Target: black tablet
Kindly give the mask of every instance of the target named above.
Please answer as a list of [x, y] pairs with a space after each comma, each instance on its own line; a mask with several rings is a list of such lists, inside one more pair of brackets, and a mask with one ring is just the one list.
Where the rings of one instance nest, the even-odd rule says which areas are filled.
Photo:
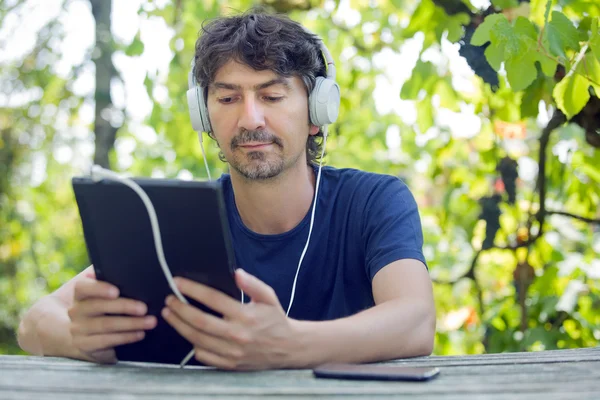
[[[192, 348], [191, 344], [181, 336], [160, 315], [166, 296], [172, 293], [158, 260], [148, 212], [141, 199], [136, 192], [124, 184], [109, 180], [94, 181], [90, 178], [76, 177], [71, 180], [82, 223], [85, 240], [90, 260], [94, 267], [97, 278], [113, 284], [119, 288], [121, 296], [142, 301], [148, 305], [148, 314], [156, 316], [158, 323], [154, 329], [147, 331], [143, 341], [116, 347], [118, 360], [179, 364]], [[220, 183], [161, 179], [133, 178], [135, 182], [145, 191], [154, 206], [160, 229], [165, 258], [173, 276], [185, 277], [214, 287], [236, 299], [240, 299], [241, 293], [235, 284], [233, 273], [236, 267], [227, 217]], [[188, 298], [190, 303], [209, 312], [207, 308]], [[191, 364], [197, 363], [192, 357]]]

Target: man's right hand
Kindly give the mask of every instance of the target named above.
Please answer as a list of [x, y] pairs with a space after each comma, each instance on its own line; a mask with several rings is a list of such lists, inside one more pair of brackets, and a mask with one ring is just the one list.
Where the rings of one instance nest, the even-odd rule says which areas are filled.
[[73, 305], [68, 310], [70, 321], [70, 330], [73, 348], [78, 353], [74, 357], [100, 363], [115, 363], [117, 359], [114, 347], [120, 345], [139, 341], [144, 338], [146, 330], [153, 329], [157, 322], [155, 316], [146, 316], [147, 308], [144, 303], [134, 300], [119, 297], [119, 292], [116, 287], [108, 283], [96, 280], [93, 270], [75, 282]]

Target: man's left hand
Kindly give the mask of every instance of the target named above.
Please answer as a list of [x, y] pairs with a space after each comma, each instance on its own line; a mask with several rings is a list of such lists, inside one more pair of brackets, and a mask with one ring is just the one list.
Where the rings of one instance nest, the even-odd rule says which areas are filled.
[[294, 321], [287, 317], [273, 289], [255, 277], [238, 268], [235, 275], [236, 285], [251, 299], [250, 303], [244, 304], [217, 290], [184, 278], [176, 278], [177, 287], [185, 295], [223, 315], [223, 318], [216, 317], [191, 305], [182, 303], [175, 296], [169, 295], [166, 300], [167, 307], [163, 309], [162, 314], [166, 321], [195, 347], [195, 358], [202, 363], [224, 369], [250, 370], [292, 367], [293, 351], [301, 351], [296, 340], [297, 334], [294, 328]]

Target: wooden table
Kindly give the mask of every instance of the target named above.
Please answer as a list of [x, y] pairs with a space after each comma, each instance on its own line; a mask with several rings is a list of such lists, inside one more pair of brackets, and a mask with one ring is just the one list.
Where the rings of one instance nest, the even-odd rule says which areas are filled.
[[310, 370], [300, 370], [249, 372], [226, 372], [196, 367], [184, 370], [168, 366], [122, 363], [110, 366], [103, 366], [65, 359], [13, 356], [0, 356], [0, 400], [15, 399], [148, 399], [229, 398], [238, 400], [253, 398], [286, 398], [293, 397], [316, 398], [330, 397], [371, 399], [381, 397], [405, 398], [474, 399], [600, 399], [600, 347], [595, 348], [527, 353], [511, 353], [469, 356], [436, 356], [397, 361], [393, 363], [415, 366], [437, 366], [442, 371], [437, 378], [428, 382], [382, 382], [315, 379]]

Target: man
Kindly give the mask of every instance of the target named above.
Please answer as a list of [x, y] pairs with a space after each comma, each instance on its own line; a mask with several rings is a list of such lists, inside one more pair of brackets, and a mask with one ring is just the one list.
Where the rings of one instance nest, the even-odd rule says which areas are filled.
[[[235, 273], [236, 284], [251, 301], [243, 304], [207, 286], [178, 278], [179, 291], [224, 315], [219, 319], [169, 296], [161, 316], [195, 346], [195, 358], [208, 365], [226, 369], [310, 368], [326, 362], [365, 362], [431, 354], [435, 330], [435, 312], [431, 285], [422, 251], [422, 232], [416, 204], [407, 187], [397, 178], [349, 169], [323, 168], [311, 240], [300, 270], [299, 261], [309, 234], [318, 167], [316, 165], [323, 129], [310, 123], [308, 100], [317, 76], [325, 76], [326, 68], [317, 38], [286, 17], [251, 12], [244, 15], [217, 19], [206, 26], [196, 46], [194, 77], [205, 92], [211, 132], [232, 172], [221, 177], [237, 261], [242, 268]], [[24, 317], [19, 328], [19, 344], [31, 354], [69, 357], [104, 363], [116, 362], [114, 346], [142, 340], [145, 331], [156, 327], [156, 317], [146, 315], [146, 305], [120, 297], [117, 288], [96, 280], [91, 266], [55, 292], [38, 301]]]

